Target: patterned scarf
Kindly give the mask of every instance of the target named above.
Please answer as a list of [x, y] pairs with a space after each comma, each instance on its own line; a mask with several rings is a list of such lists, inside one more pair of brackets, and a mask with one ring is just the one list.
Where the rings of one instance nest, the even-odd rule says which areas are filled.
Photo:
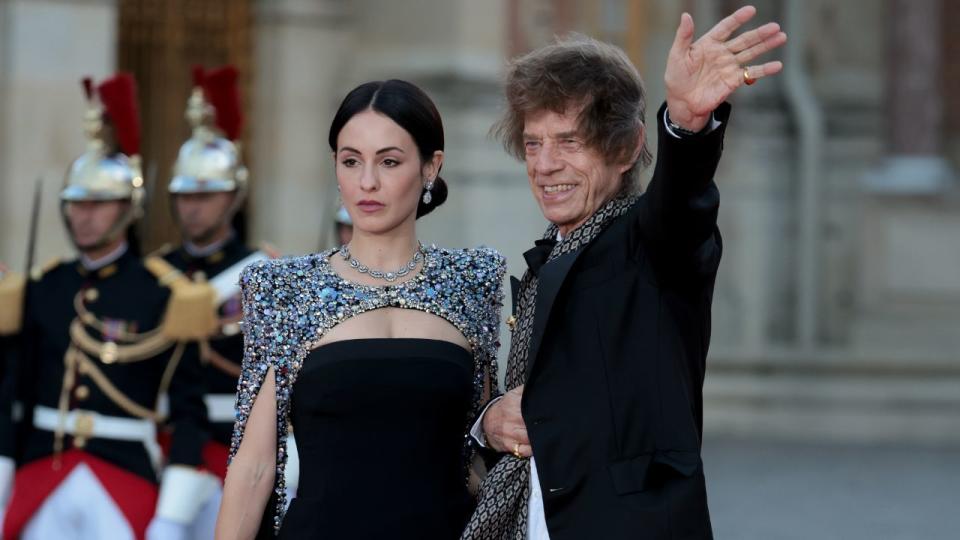
[[[478, 505], [462, 536], [461, 540], [525, 540], [527, 532], [527, 509], [530, 492], [530, 461], [507, 454], [490, 471], [480, 487]], [[528, 268], [521, 280], [518, 293], [519, 303], [516, 324], [512, 335], [505, 381], [505, 386], [508, 391], [526, 382], [529, 349], [532, 336], [538, 281], [537, 275]], [[577, 250], [593, 241], [615, 219], [626, 213], [637, 200], [637, 196], [621, 196], [608, 202], [584, 223], [555, 245], [547, 259], [547, 263], [563, 255]], [[543, 235], [543, 240], [552, 240], [557, 237], [558, 227], [552, 224]]]

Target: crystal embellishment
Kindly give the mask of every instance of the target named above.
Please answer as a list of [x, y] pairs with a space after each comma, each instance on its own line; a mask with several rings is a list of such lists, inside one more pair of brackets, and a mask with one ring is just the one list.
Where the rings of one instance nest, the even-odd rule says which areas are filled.
[[463, 482], [468, 480], [468, 466], [477, 450], [469, 435], [469, 429], [486, 404], [483, 397], [487, 373], [491, 374], [488, 391], [497, 395], [497, 350], [499, 346], [499, 321], [503, 297], [501, 285], [505, 271], [505, 261], [499, 253], [487, 248], [452, 250], [431, 247], [418, 250], [424, 267], [417, 275], [403, 282], [376, 286], [346, 281], [334, 271], [328, 260], [338, 252], [331, 250], [306, 256], [256, 262], [245, 268], [240, 277], [243, 302], [244, 355], [236, 402], [236, 421], [231, 443], [230, 460], [235, 455], [243, 438], [246, 423], [258, 394], [269, 373], [274, 377], [277, 406], [277, 461], [274, 488], [276, 502], [273, 525], [278, 532], [286, 509], [284, 472], [287, 456], [287, 437], [293, 388], [307, 355], [327, 332], [342, 322], [362, 313], [388, 307], [418, 310], [443, 318], [459, 330], [467, 340], [474, 358], [472, 405], [463, 425]]

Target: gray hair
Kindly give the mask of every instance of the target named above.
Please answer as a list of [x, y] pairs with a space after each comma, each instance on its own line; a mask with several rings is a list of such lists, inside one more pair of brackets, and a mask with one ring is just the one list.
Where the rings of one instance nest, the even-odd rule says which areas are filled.
[[[525, 153], [523, 134], [526, 113], [548, 110], [563, 114], [573, 107], [579, 107], [578, 130], [588, 146], [596, 149], [608, 160], [614, 163], [627, 163], [633, 158], [638, 137], [643, 130], [646, 108], [644, 84], [638, 72], [621, 48], [580, 34], [571, 35], [514, 59], [509, 66], [505, 88], [507, 103], [506, 111], [491, 131], [501, 141], [508, 153], [523, 161]], [[622, 176], [622, 192], [635, 193], [640, 190], [639, 173], [653, 162], [645, 136], [638, 158]]]

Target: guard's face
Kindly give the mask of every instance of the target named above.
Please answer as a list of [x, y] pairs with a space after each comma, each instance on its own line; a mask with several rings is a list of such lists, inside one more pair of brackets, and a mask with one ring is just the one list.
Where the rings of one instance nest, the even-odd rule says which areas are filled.
[[65, 212], [74, 243], [81, 251], [97, 248], [116, 223], [121, 219], [129, 204], [128, 201], [112, 200], [110, 201], [75, 201], [66, 203]]
[[565, 235], [583, 223], [605, 203], [615, 196], [621, 187], [622, 175], [630, 166], [609, 163], [596, 149], [586, 145], [577, 128], [577, 110], [569, 111], [562, 114], [552, 111], [536, 111], [526, 115], [524, 125], [525, 162], [531, 189], [545, 218], [560, 228], [561, 234]]
[[375, 234], [386, 233], [404, 225], [411, 226], [416, 218], [416, 211], [426, 179], [435, 177], [443, 158], [442, 152], [436, 152], [432, 160], [422, 164], [417, 146], [409, 133], [388, 117], [372, 110], [367, 110], [353, 116], [342, 128], [337, 138], [336, 165], [336, 174], [343, 203], [353, 222], [354, 230]]
[[207, 240], [207, 236], [215, 232], [219, 226], [223, 224], [223, 219], [233, 203], [236, 194], [232, 192], [214, 192], [210, 193], [194, 193], [174, 195], [174, 205], [183, 233], [189, 240], [194, 242]]

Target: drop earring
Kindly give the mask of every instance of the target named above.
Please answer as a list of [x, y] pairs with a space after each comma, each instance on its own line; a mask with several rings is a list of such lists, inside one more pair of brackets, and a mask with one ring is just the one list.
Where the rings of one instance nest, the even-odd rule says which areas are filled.
[[429, 205], [432, 201], [432, 195], [431, 191], [433, 188], [434, 183], [432, 179], [426, 182], [424, 188], [425, 190], [422, 199], [422, 203]]

